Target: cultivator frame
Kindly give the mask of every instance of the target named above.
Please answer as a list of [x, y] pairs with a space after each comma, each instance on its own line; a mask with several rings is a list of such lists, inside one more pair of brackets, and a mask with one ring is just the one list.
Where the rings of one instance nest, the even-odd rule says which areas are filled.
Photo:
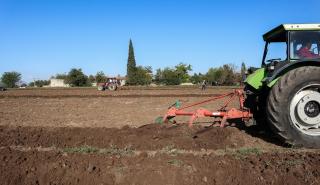
[[[191, 117], [189, 121], [189, 127], [192, 127], [194, 122], [197, 118], [203, 117], [207, 117], [220, 118], [220, 120], [214, 122], [220, 122], [220, 127], [224, 127], [228, 125], [227, 120], [236, 119], [240, 119], [247, 123], [253, 120], [253, 116], [249, 109], [245, 108], [244, 105], [245, 98], [243, 90], [239, 89], [235, 89], [233, 92], [214, 97], [203, 101], [184, 106], [180, 108], [180, 105], [177, 105], [177, 102], [171, 106], [169, 108], [162, 121], [167, 124], [172, 118], [179, 116], [189, 116]], [[186, 109], [211, 102], [221, 99], [228, 98], [226, 97], [230, 97], [224, 103], [219, 110], [213, 112], [203, 108], [198, 109], [194, 111], [186, 111]], [[233, 108], [227, 109], [231, 101], [235, 99], [237, 97], [238, 97], [240, 108]]]

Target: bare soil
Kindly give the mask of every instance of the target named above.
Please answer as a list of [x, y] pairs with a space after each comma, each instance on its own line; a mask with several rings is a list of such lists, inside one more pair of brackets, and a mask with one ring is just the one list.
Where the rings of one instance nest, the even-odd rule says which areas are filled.
[[34, 88], [24, 89], [17, 89], [5, 91], [0, 93], [0, 98], [7, 97], [43, 97], [50, 98], [77, 97], [75, 98], [84, 97], [131, 97], [129, 98], [140, 97], [205, 97], [222, 94], [223, 93], [232, 91], [232, 88], [228, 87], [215, 87], [209, 88], [205, 91], [201, 91], [200, 87], [188, 87], [190, 86], [182, 87], [174, 87], [162, 87], [156, 88], [140, 87], [122, 87], [116, 91], [108, 91], [110, 90], [103, 91], [99, 91], [95, 88], [56, 88], [54, 89], [50, 88], [32, 89]]
[[[255, 129], [245, 129], [241, 126], [223, 128], [207, 126], [212, 120], [208, 119], [197, 120], [199, 124], [190, 129], [184, 123], [188, 118], [177, 119], [179, 125], [166, 124], [162, 125], [154, 124], [154, 118], [165, 113], [167, 107], [179, 98], [184, 103], [189, 103], [207, 98], [212, 95], [232, 91], [228, 89], [210, 89], [202, 93], [199, 89], [186, 88], [180, 89], [175, 87], [171, 89], [127, 89], [115, 92], [102, 92], [115, 94], [111, 96], [103, 94], [92, 89], [13, 90], [0, 95], [0, 174], [1, 184], [128, 184], [196, 184], [291, 184], [320, 184], [320, 150], [286, 148], [267, 131]], [[218, 108], [222, 101], [215, 104], [211, 104], [204, 106], [211, 110]], [[234, 101], [233, 106], [238, 105]], [[194, 95], [198, 92], [200, 96]]]
[[[64, 127], [68, 126], [73, 127], [121, 127], [127, 125], [134, 127], [152, 123], [159, 116], [164, 115], [168, 107], [178, 100], [185, 104], [203, 100], [221, 93], [232, 92], [232, 89], [210, 89], [205, 91], [195, 88], [171, 89], [173, 90], [164, 89], [156, 90], [152, 89], [144, 90], [120, 90], [115, 92], [109, 91], [101, 92], [94, 89], [90, 89], [86, 88], [82, 89], [41, 89], [37, 90], [31, 89], [22, 89], [9, 91], [0, 93], [0, 125], [21, 126], [37, 126]], [[218, 108], [224, 101], [218, 101], [217, 104], [210, 104], [204, 105], [204, 107], [213, 110]], [[187, 121], [188, 119], [181, 118], [180, 121]], [[201, 121], [213, 121], [210, 119], [204, 119]]]
[[69, 127], [14, 127], [0, 126], [0, 146], [17, 146], [40, 147], [57, 147], [61, 148], [68, 147], [80, 147], [86, 145], [99, 148], [107, 148], [111, 146], [116, 146], [122, 148], [133, 148], [136, 150], [160, 150], [168, 146], [177, 148], [183, 150], [190, 150], [199, 151], [203, 149], [208, 150], [212, 150], [229, 148], [254, 147], [273, 148], [277, 148], [276, 145], [264, 142], [262, 139], [253, 137], [241, 131], [237, 128], [231, 127], [224, 128], [212, 127], [205, 128], [200, 126], [196, 126], [191, 129], [185, 125], [181, 125], [177, 126], [173, 125], [164, 126], [156, 124], [150, 124], [137, 128], [124, 127], [119, 129], [117, 128], [83, 128], [79, 127], [75, 128]]

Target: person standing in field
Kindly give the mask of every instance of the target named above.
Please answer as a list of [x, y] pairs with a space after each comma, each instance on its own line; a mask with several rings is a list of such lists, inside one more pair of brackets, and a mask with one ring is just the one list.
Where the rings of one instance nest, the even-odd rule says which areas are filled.
[[202, 89], [203, 90], [207, 89], [206, 88], [206, 80], [203, 80], [202, 85], [201, 83]]

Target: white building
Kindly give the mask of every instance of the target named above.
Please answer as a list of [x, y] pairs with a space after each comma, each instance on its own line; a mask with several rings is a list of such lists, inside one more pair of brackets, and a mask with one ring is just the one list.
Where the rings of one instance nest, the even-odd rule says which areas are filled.
[[126, 77], [122, 77], [118, 76], [117, 79], [119, 82], [120, 86], [124, 86], [126, 83]]
[[50, 79], [50, 83], [49, 87], [70, 87], [70, 85], [69, 84], [65, 84], [63, 79]]

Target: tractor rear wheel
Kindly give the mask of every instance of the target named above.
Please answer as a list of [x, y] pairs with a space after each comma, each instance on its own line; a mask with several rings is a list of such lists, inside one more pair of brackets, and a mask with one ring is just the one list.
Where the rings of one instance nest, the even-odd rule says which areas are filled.
[[267, 102], [267, 119], [271, 127], [280, 138], [286, 142], [295, 146], [302, 146], [312, 148], [320, 148], [320, 74], [320, 67], [308, 66], [304, 66], [292, 70], [282, 76], [272, 88], [269, 94]]

